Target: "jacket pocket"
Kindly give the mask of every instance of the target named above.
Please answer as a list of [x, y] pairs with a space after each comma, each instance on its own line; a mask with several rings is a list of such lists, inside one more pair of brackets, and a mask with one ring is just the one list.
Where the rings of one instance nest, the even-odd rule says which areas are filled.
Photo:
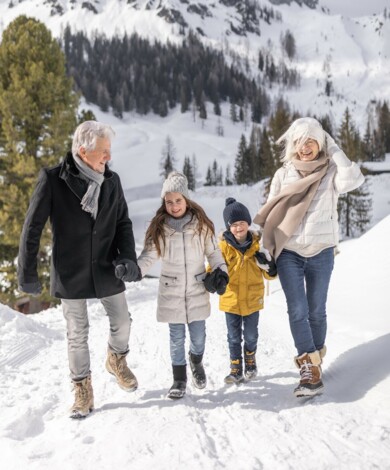
[[194, 276], [196, 280], [196, 281], [201, 282], [203, 282], [207, 274], [206, 271], [202, 271], [204, 272], [197, 274]]
[[161, 274], [161, 279], [160, 279], [162, 284], [167, 287], [172, 287], [176, 285], [177, 283], [177, 277], [164, 275], [165, 274]]

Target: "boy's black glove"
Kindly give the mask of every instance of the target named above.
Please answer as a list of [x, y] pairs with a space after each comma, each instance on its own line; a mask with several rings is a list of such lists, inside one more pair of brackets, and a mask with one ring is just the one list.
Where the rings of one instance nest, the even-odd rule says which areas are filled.
[[269, 276], [273, 277], [277, 275], [277, 269], [276, 264], [274, 259], [270, 254], [268, 250], [264, 248], [263, 248], [259, 251], [255, 252], [254, 256], [255, 256], [258, 263], [258, 266], [263, 270], [267, 272]]
[[142, 275], [139, 267], [135, 262], [131, 260], [124, 259], [117, 262], [115, 269], [115, 276], [125, 282], [133, 282], [138, 281], [142, 279]]
[[219, 296], [220, 295], [224, 294], [226, 290], [226, 287], [229, 281], [229, 275], [223, 271], [218, 267], [212, 272], [207, 274], [203, 282], [207, 291], [211, 293], [217, 292]]

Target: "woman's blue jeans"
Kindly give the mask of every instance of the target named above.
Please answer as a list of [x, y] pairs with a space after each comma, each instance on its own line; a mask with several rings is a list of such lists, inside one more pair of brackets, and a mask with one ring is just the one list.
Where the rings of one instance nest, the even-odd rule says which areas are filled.
[[334, 264], [334, 250], [332, 246], [324, 250], [315, 256], [306, 258], [292, 251], [283, 250], [277, 260], [278, 275], [286, 298], [291, 331], [298, 354], [311, 353], [324, 347], [327, 329], [326, 303], [329, 284]]
[[[169, 323], [170, 339], [170, 352], [172, 365], [186, 365], [185, 343], [186, 331], [186, 324], [179, 324]], [[195, 355], [203, 355], [205, 348], [206, 333], [205, 324], [205, 320], [195, 321], [187, 324], [190, 338], [190, 352]]]
[[230, 359], [234, 360], [237, 359], [242, 359], [242, 337], [244, 337], [244, 349], [251, 352], [256, 352], [258, 339], [258, 334], [259, 312], [257, 311], [249, 315], [243, 316], [226, 312], [225, 314], [228, 333], [227, 336], [230, 355]]

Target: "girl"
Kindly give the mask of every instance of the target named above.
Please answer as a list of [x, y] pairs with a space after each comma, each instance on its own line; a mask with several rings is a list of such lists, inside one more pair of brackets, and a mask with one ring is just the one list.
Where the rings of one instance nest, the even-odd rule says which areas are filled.
[[[187, 325], [190, 338], [189, 362], [193, 376], [193, 385], [198, 388], [204, 388], [207, 383], [202, 361], [205, 347], [205, 320], [210, 314], [209, 291], [221, 293], [225, 291], [228, 280], [227, 269], [215, 238], [213, 224], [199, 205], [189, 199], [187, 178], [181, 173], [174, 171], [166, 178], [161, 192], [162, 204], [148, 227], [145, 237], [145, 246], [138, 260], [142, 275], [146, 274], [154, 262], [161, 258], [162, 264], [158, 296], [157, 321], [169, 323], [170, 339], [170, 350], [173, 372], [173, 384], [168, 393], [168, 398], [180, 398], [184, 396], [187, 382], [185, 348], [185, 326]], [[206, 277], [205, 267], [205, 255], [213, 272]]]

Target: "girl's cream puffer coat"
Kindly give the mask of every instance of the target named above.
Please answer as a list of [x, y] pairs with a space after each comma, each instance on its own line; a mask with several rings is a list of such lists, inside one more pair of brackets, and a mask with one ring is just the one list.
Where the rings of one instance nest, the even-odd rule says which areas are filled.
[[[210, 314], [210, 308], [209, 295], [204, 286], [203, 280], [206, 273], [205, 266], [205, 256], [213, 270], [219, 267], [227, 273], [227, 268], [216, 240], [210, 233], [206, 237], [206, 229], [199, 235], [197, 230], [198, 221], [195, 217], [184, 226], [183, 232], [178, 232], [165, 224], [166, 244], [165, 249], [161, 258], [162, 263], [158, 294], [157, 317], [158, 322], [179, 323], [183, 324], [206, 319]], [[147, 273], [151, 266], [159, 259], [155, 247], [145, 247], [137, 261], [143, 276]]]

